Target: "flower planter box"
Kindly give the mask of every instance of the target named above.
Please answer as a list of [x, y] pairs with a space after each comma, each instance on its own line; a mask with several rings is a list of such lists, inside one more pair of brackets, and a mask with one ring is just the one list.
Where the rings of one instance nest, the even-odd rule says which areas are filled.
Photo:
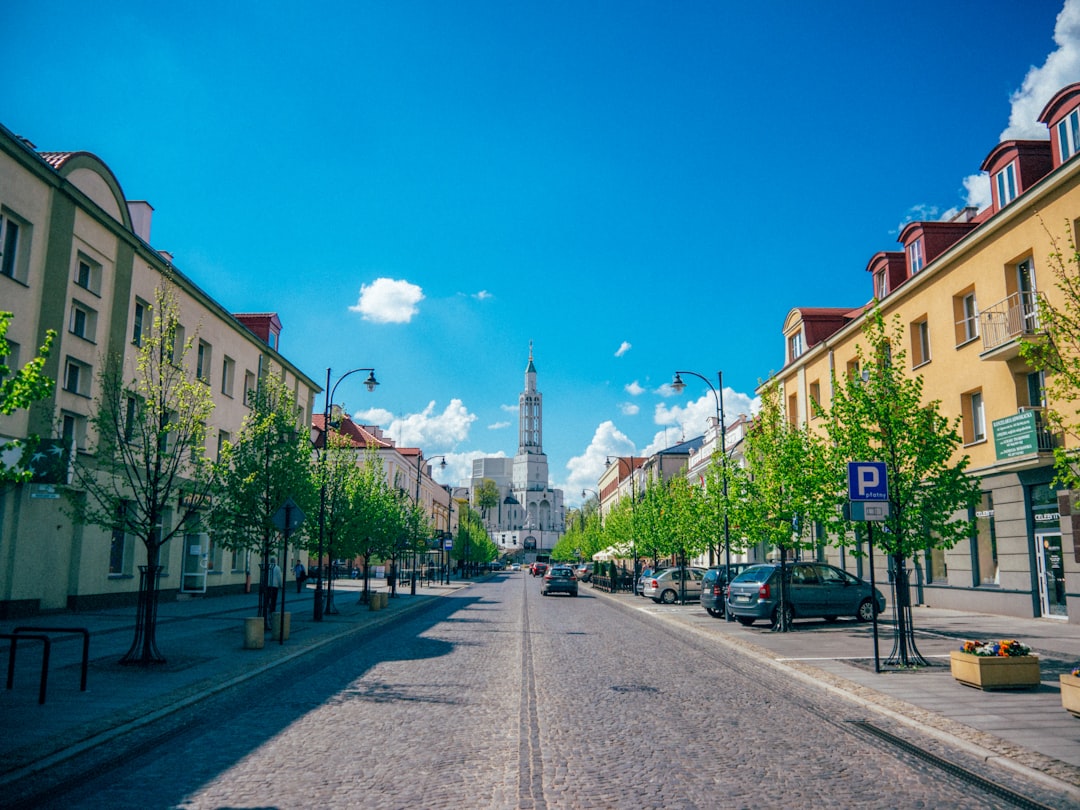
[[1080, 677], [1075, 676], [1068, 674], [1059, 675], [1062, 703], [1063, 707], [1076, 717], [1080, 718]]
[[954, 678], [961, 683], [984, 690], [1021, 689], [1038, 687], [1040, 683], [1039, 657], [1033, 655], [1017, 656], [979, 656], [954, 650], [950, 654], [951, 671]]

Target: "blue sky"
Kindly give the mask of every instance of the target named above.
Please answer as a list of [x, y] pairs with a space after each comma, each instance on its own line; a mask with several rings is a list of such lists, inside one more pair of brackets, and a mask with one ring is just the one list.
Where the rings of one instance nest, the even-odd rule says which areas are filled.
[[0, 13], [10, 77], [0, 95], [0, 122], [45, 150], [87, 150], [111, 166], [129, 199], [147, 199], [155, 208], [151, 242], [174, 255], [176, 265], [231, 311], [276, 311], [283, 321], [282, 352], [317, 382], [359, 366], [374, 366], [382, 385], [369, 396], [357, 374], [339, 387], [337, 399], [361, 421], [380, 424], [398, 443], [449, 457], [443, 482], [460, 483], [475, 456], [516, 453], [517, 405], [532, 340], [544, 406], [544, 442], [553, 481], [576, 504], [583, 487], [595, 488], [606, 455], [643, 454], [701, 433], [715, 405], [706, 385], [691, 377], [682, 397], [665, 387], [676, 368], [723, 376], [728, 420], [752, 409], [753, 389], [783, 363], [782, 322], [794, 306], [858, 306], [872, 295], [865, 267], [874, 252], [894, 249], [903, 222], [937, 217], [987, 193], [978, 167], [1006, 130], [1024, 137], [1050, 94], [1080, 77], [1080, 0], [876, 3], [856, 2], [359, 2], [325, 3], [237, 2], [166, 4], [60, 1], [43, 12], [31, 4], [5, 4]]

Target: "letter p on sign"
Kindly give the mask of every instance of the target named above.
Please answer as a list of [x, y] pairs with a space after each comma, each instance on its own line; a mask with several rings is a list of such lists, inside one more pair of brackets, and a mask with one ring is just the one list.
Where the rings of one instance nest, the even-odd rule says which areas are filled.
[[848, 466], [849, 500], [854, 501], [888, 501], [888, 492], [886, 466], [884, 462], [850, 462]]

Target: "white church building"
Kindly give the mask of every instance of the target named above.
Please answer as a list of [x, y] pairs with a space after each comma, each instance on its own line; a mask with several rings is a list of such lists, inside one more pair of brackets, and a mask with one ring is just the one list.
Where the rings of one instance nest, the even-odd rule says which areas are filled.
[[537, 375], [530, 342], [528, 365], [525, 374], [525, 386], [519, 397], [519, 444], [515, 457], [487, 457], [474, 460], [470, 488], [474, 494], [486, 478], [495, 483], [499, 493], [499, 504], [481, 515], [488, 533], [503, 555], [519, 555], [528, 560], [550, 551], [564, 531], [565, 515], [562, 490], [552, 489], [549, 485], [547, 458], [543, 451], [542, 440], [543, 428], [542, 395], [537, 388]]

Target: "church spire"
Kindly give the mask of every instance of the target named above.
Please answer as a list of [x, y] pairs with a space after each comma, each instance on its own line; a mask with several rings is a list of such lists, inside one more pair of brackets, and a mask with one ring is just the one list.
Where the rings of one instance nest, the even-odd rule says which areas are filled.
[[518, 454], [542, 454], [542, 396], [536, 386], [536, 371], [533, 359], [533, 344], [530, 340], [528, 364], [525, 375], [525, 389], [519, 397], [519, 443]]

